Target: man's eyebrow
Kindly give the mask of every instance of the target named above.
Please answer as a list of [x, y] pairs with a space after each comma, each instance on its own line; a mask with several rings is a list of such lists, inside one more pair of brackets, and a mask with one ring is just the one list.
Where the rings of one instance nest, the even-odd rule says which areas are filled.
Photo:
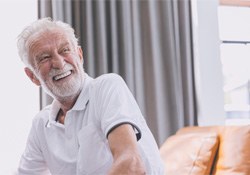
[[64, 47], [69, 45], [71, 44], [67, 41], [65, 42], [63, 42], [63, 43], [58, 46], [60, 47]]

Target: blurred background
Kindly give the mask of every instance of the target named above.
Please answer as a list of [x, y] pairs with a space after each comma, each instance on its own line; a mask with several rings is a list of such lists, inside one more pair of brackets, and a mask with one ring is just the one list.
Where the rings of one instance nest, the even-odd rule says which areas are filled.
[[2, 62], [0, 65], [0, 78], [1, 82], [0, 89], [0, 137], [1, 141], [0, 148], [0, 174], [7, 175], [12, 175], [16, 169], [21, 155], [24, 150], [27, 137], [31, 124], [33, 118], [39, 110], [39, 87], [35, 87], [27, 78], [24, 72], [24, 67], [18, 56], [16, 44], [16, 39], [18, 35], [24, 27], [24, 26], [37, 19], [38, 10], [36, 1], [32, 0], [0, 0], [0, 22], [1, 20], [0, 38], [1, 58]]
[[136, 99], [146, 120], [156, 139], [159, 146], [172, 134], [183, 126], [234, 125], [249, 124], [250, 116], [249, 95], [250, 63], [250, 26], [249, 22], [250, 16], [250, 0], [110, 0], [26, 0], [1, 0], [0, 5], [0, 17], [1, 25], [0, 42], [2, 57], [0, 67], [1, 84], [0, 89], [0, 106], [1, 111], [0, 134], [1, 141], [0, 152], [0, 174], [13, 174], [24, 149], [28, 133], [31, 126], [32, 119], [40, 109], [51, 102], [51, 98], [44, 93], [40, 88], [32, 84], [23, 71], [24, 66], [17, 54], [16, 43], [16, 38], [26, 25], [41, 17], [49, 17], [67, 22], [75, 28], [76, 34], [83, 49], [85, 62], [83, 66], [90, 76], [96, 77], [104, 73], [114, 72], [122, 76]]

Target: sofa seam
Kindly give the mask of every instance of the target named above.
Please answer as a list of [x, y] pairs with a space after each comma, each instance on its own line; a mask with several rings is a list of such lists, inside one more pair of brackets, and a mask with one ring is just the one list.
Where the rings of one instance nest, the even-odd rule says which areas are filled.
[[202, 139], [202, 143], [200, 148], [197, 152], [195, 160], [193, 162], [192, 168], [188, 174], [191, 175], [192, 172], [194, 168], [196, 162], [199, 156], [201, 151], [204, 144], [204, 139]]

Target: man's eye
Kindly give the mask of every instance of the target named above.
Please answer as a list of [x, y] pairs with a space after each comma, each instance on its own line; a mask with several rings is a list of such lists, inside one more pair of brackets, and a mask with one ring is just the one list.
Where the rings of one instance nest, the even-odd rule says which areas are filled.
[[47, 61], [50, 57], [51, 56], [48, 55], [40, 57], [39, 62], [43, 62]]
[[64, 48], [63, 51], [65, 53], [67, 53], [71, 50], [68, 48]]

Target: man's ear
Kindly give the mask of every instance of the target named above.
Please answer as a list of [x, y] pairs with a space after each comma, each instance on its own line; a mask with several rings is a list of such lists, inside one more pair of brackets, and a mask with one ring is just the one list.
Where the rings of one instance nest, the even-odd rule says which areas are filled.
[[42, 85], [41, 84], [39, 80], [37, 78], [33, 72], [34, 71], [32, 71], [27, 67], [24, 68], [26, 74], [30, 79], [32, 82], [38, 86]]
[[79, 45], [78, 48], [78, 54], [80, 59], [82, 63], [84, 62], [83, 57], [83, 52], [81, 47]]

